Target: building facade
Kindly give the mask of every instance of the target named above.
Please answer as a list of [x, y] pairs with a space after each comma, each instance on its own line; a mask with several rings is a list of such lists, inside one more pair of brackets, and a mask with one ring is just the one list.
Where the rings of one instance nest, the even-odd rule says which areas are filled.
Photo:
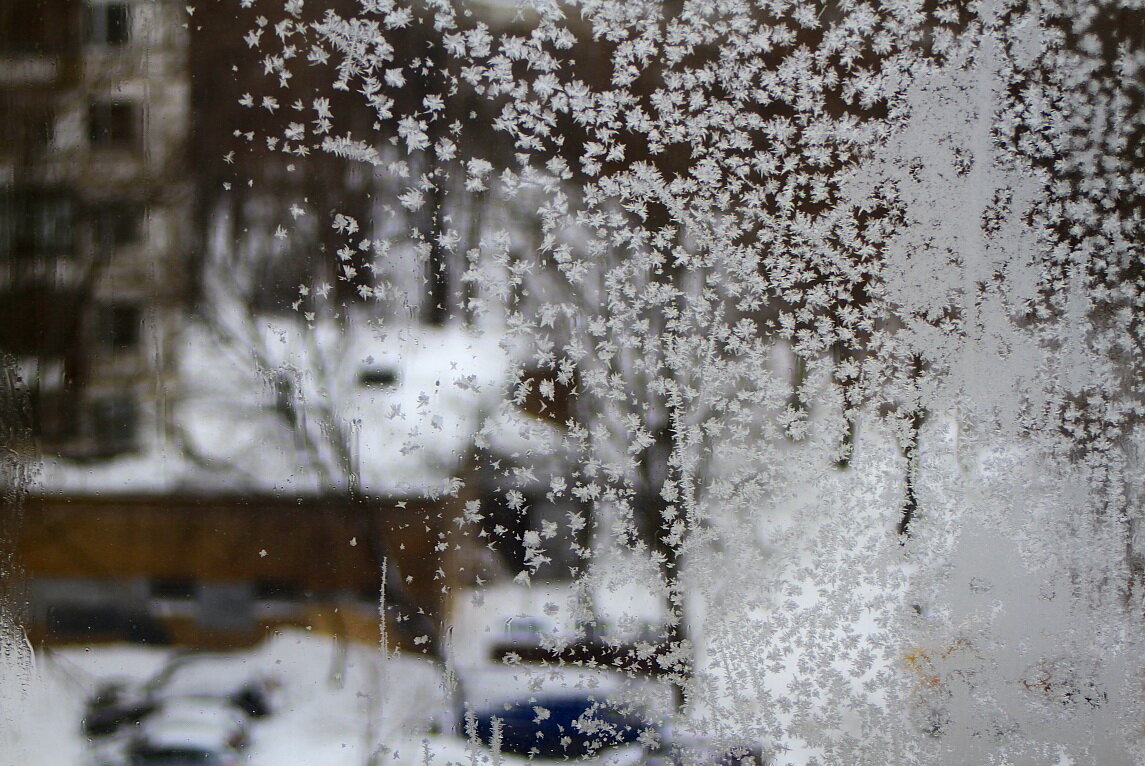
[[172, 336], [185, 282], [191, 189], [186, 179], [189, 100], [186, 32], [180, 6], [169, 2], [88, 2], [17, 0], [0, 9], [0, 126], [0, 252], [0, 348], [17, 359], [22, 377], [31, 390], [34, 425], [43, 454], [84, 460], [104, 458], [137, 450], [163, 429], [153, 393], [170, 374]]

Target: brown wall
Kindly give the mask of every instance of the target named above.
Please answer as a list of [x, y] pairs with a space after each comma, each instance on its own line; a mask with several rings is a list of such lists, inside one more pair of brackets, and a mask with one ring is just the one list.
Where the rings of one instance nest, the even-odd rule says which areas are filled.
[[[378, 590], [381, 579], [376, 557], [384, 555], [408, 585], [408, 596], [433, 619], [444, 615], [448, 588], [437, 571], [452, 572], [451, 559], [457, 556], [456, 539], [449, 533], [456, 500], [363, 500], [278, 497], [30, 497], [26, 502], [18, 553], [29, 578], [183, 578], [203, 582], [257, 581], [287, 583], [298, 589], [319, 592]], [[435, 550], [444, 538], [451, 542], [445, 550]]]

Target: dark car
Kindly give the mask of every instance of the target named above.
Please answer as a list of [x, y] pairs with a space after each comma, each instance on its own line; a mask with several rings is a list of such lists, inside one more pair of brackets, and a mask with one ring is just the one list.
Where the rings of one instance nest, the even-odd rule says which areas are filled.
[[626, 703], [634, 681], [620, 674], [589, 668], [545, 668], [523, 664], [512, 666], [487, 666], [466, 668], [459, 673], [463, 706], [459, 711], [459, 733], [467, 737], [472, 730], [481, 741], [491, 745], [496, 741], [502, 751], [549, 758], [580, 757], [610, 747], [653, 739], [659, 727], [656, 717], [643, 709]]
[[488, 708], [472, 713], [477, 735], [483, 743], [492, 744], [495, 727], [499, 728], [500, 749], [506, 752], [550, 758], [577, 757], [594, 753], [605, 748], [635, 742], [645, 731], [656, 727], [645, 716], [635, 711], [615, 708], [591, 695], [563, 695], [558, 697], [538, 698], [502, 704], [496, 708]]

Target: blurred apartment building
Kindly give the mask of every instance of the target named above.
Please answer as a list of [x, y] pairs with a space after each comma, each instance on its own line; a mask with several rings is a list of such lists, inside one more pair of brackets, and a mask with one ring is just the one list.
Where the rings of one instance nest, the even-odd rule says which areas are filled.
[[[188, 266], [193, 185], [188, 177], [187, 146], [191, 114], [186, 13], [177, 3], [124, 0], [11, 0], [0, 4], [0, 351], [15, 363], [29, 396], [30, 422], [40, 460], [59, 461], [95, 473], [119, 457], [152, 450], [164, 439], [164, 399], [172, 381]], [[29, 584], [28, 630], [35, 639], [123, 638], [155, 631], [147, 615], [152, 600], [147, 576], [117, 569], [126, 541], [134, 539], [162, 558], [172, 558], [170, 547], [152, 545], [155, 531], [146, 524], [115, 525], [112, 518], [129, 495], [60, 487], [36, 480], [23, 517], [19, 548]], [[103, 558], [75, 547], [74, 540], [95, 540]], [[151, 510], [165, 510], [170, 498], [151, 503]], [[91, 505], [101, 495], [109, 514]], [[168, 514], [150, 514], [157, 522]]]
[[162, 428], [155, 406], [144, 406], [170, 375], [171, 343], [187, 269], [191, 188], [187, 175], [186, 148], [190, 112], [185, 15], [175, 3], [114, 0], [11, 0], [0, 5], [0, 350], [15, 356], [32, 396], [33, 420], [43, 454], [86, 461], [134, 451]]

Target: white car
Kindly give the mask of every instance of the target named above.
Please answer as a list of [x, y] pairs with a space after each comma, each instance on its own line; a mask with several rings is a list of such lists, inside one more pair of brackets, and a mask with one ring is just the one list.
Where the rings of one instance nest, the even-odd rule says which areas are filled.
[[241, 762], [241, 753], [249, 741], [249, 718], [225, 699], [211, 698], [182, 697], [166, 699], [138, 725], [128, 752], [127, 763], [131, 766], [235, 766]]
[[180, 741], [195, 742], [200, 741], [210, 744], [218, 742], [234, 750], [241, 750], [249, 743], [249, 717], [227, 700], [213, 697], [176, 697], [163, 700], [156, 708], [141, 721], [136, 730], [136, 739], [153, 743], [176, 743]]
[[213, 698], [224, 700], [253, 718], [271, 714], [275, 706], [274, 695], [278, 688], [277, 680], [249, 667], [241, 657], [222, 654], [187, 653], [175, 657], [157, 674], [144, 685], [144, 693], [147, 698], [157, 702], [177, 698]]

